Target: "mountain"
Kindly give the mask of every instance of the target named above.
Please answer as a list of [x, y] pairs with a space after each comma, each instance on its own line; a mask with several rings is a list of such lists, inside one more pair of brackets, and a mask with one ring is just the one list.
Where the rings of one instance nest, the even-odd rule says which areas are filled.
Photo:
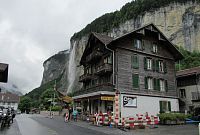
[[15, 84], [5, 83], [7, 84], [1, 83], [0, 84], [1, 92], [10, 92], [14, 94], [16, 94], [20, 96], [22, 96], [22, 94], [18, 88]]
[[58, 81], [57, 84], [58, 89], [66, 93], [72, 93], [82, 87], [79, 82], [78, 84], [79, 76], [84, 73], [80, 65], [79, 67], [79, 62], [84, 50], [87, 43], [89, 33], [92, 31], [95, 32], [102, 33], [115, 38], [134, 30], [135, 29], [149, 23], [154, 23], [170, 40], [173, 43], [184, 48], [189, 51], [200, 50], [200, 0], [135, 0], [125, 5], [118, 11], [106, 14], [96, 19], [79, 32], [74, 34], [70, 40], [71, 46], [69, 53], [67, 53], [66, 58], [63, 58], [63, 61], [59, 61], [58, 63], [63, 63], [57, 68], [53, 68], [50, 71], [48, 67], [55, 66], [55, 62], [51, 62], [52, 57], [44, 62], [44, 74], [41, 87], [47, 82], [57, 78]]

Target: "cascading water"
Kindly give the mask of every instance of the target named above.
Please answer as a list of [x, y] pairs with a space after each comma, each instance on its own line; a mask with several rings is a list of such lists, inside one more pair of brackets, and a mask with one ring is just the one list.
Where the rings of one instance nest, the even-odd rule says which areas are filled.
[[67, 93], [73, 92], [72, 91], [75, 79], [76, 73], [76, 68], [75, 57], [76, 47], [76, 43], [74, 43], [74, 44], [71, 51], [70, 52], [69, 64], [68, 67], [69, 65], [68, 70], [68, 84], [69, 84], [67, 89]]

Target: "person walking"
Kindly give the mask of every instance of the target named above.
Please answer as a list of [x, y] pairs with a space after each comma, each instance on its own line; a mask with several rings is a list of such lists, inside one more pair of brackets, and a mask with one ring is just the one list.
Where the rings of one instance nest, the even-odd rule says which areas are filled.
[[73, 116], [74, 121], [77, 121], [78, 110], [77, 112], [76, 108], [74, 108], [74, 110], [72, 114]]

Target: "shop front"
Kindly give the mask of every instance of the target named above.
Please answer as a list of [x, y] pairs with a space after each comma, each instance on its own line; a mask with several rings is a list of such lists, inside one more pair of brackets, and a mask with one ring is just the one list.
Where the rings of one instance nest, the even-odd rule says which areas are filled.
[[92, 115], [90, 114], [101, 113], [113, 112], [114, 108], [114, 95], [94, 95], [96, 96], [91, 96], [79, 98], [74, 97], [74, 107], [77, 108], [77, 107], [82, 109], [81, 110], [82, 114], [87, 114], [85, 113]]

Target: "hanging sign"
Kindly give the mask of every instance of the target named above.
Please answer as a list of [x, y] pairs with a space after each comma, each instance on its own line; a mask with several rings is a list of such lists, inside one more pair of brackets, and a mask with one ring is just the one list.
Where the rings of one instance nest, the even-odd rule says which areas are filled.
[[101, 96], [101, 100], [110, 101], [114, 101], [114, 96], [110, 97], [111, 96]]
[[124, 96], [123, 97], [123, 106], [126, 107], [137, 107], [137, 98], [136, 97]]

